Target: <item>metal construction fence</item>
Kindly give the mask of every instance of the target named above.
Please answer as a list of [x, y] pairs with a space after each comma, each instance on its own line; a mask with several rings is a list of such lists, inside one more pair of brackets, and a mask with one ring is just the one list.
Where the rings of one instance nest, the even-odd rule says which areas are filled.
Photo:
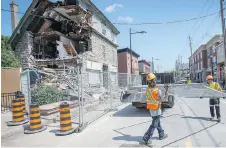
[[[61, 69], [57, 69], [43, 68], [41, 69], [26, 69], [20, 73], [21, 90], [25, 97], [26, 110], [29, 114], [29, 107], [31, 103], [36, 103], [41, 107], [46, 105], [50, 108], [52, 106], [56, 108], [56, 104], [60, 105], [59, 104], [66, 101], [70, 104], [71, 109], [71, 113], [72, 123], [79, 127], [82, 127], [94, 121], [103, 115], [107, 113], [112, 110], [116, 110], [117, 107], [122, 104], [120, 97], [123, 90], [127, 87], [133, 85], [141, 85], [141, 76], [137, 74], [132, 75], [124, 73], [95, 71], [93, 70], [82, 70], [79, 68]], [[2, 94], [2, 103], [6, 107], [1, 109], [10, 111], [12, 98], [16, 98], [12, 94], [7, 95]], [[56, 121], [60, 121], [59, 112], [58, 111], [50, 115], [52, 119], [53, 117]], [[42, 109], [41, 112], [42, 115]]]

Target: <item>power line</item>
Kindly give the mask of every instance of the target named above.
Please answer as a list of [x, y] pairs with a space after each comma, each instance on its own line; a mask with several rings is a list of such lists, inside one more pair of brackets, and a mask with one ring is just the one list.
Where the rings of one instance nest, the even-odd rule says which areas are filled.
[[[19, 14], [23, 14], [24, 15], [26, 13], [22, 12], [17, 11], [19, 12], [17, 12], [5, 9], [1, 9], [1, 11], [7, 12], [11, 12], [9, 13], [14, 12]], [[28, 15], [35, 16], [43, 18], [47, 18], [49, 17], [45, 17], [40, 15], [31, 14], [31, 13]]]
[[159, 25], [170, 24], [179, 23], [191, 21], [204, 18], [212, 16], [219, 13], [220, 12], [216, 12], [214, 13], [213, 13], [206, 15], [198, 17], [196, 17], [189, 19], [179, 20], [164, 22], [148, 22], [144, 23], [146, 22], [140, 23], [114, 23], [112, 24], [121, 25]]
[[[202, 23], [205, 19], [206, 18], [202, 18], [199, 24], [193, 33], [192, 36], [194, 36], [197, 31], [200, 27]], [[212, 2], [210, 6], [208, 7], [207, 12], [208, 13], [211, 8], [213, 4], [216, 0], [212, 0]]]
[[[211, 24], [207, 29], [205, 33], [201, 36], [201, 40], [199, 41], [201, 43], [205, 38], [206, 37], [207, 37], [209, 31], [212, 30], [215, 25], [216, 25], [217, 21], [219, 18], [220, 17], [216, 16]], [[198, 42], [194, 43], [197, 44]]]
[[[207, 2], [210, 0], [206, 0], [206, 1], [202, 10], [199, 16], [201, 16], [203, 13], [207, 4]], [[197, 19], [194, 24], [189, 34], [189, 36], [190, 36], [194, 28], [198, 22], [198, 19]]]
[[[121, 25], [159, 25], [170, 24], [179, 23], [191, 21], [204, 18], [212, 16], [217, 14], [220, 12], [213, 12], [215, 13], [211, 13], [203, 16], [191, 18], [189, 19], [179, 20], [164, 22], [150, 22], [134, 23], [114, 23], [112, 24]], [[48, 18], [40, 15], [30, 14], [28, 15], [37, 16], [43, 18]], [[10, 12], [14, 12], [14, 11], [3, 9], [1, 9], [1, 11]], [[20, 14], [24, 14], [26, 13], [20, 12], [15, 12]]]

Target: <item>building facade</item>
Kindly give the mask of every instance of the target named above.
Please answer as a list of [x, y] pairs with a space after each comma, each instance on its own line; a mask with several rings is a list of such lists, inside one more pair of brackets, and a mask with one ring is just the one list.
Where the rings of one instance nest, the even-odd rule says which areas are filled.
[[[23, 69], [37, 67], [50, 67], [58, 68], [67, 67], [65, 68], [75, 67], [79, 64], [77, 62], [79, 58], [83, 57], [83, 69], [87, 72], [93, 73], [92, 77], [96, 77], [98, 83], [104, 80], [97, 73], [110, 71], [115, 78], [118, 71], [117, 46], [117, 36], [119, 32], [115, 27], [95, 5], [89, 0], [59, 1], [55, 2], [39, 0], [33, 0], [31, 4], [11, 36], [9, 41], [12, 47], [20, 58], [21, 64]], [[30, 13], [34, 14], [36, 15], [30, 15]]]
[[217, 52], [216, 50], [219, 45], [222, 41], [222, 37], [220, 35], [216, 35], [208, 41], [205, 45], [201, 45], [192, 55], [193, 56], [189, 57], [189, 66], [191, 79], [196, 82], [205, 82], [205, 79], [207, 75], [213, 75], [215, 80], [217, 79]]
[[146, 60], [139, 60], [138, 63], [139, 68], [139, 72], [140, 74], [143, 73], [150, 73], [150, 67], [151, 69], [150, 65], [151, 66]]
[[136, 53], [137, 52], [132, 51], [132, 65], [131, 62], [131, 50], [129, 48], [126, 48], [122, 49], [118, 49], [117, 54], [118, 52], [118, 72], [121, 73], [126, 73], [131, 74], [131, 64], [132, 66], [132, 74], [139, 74], [138, 58], [141, 56]]

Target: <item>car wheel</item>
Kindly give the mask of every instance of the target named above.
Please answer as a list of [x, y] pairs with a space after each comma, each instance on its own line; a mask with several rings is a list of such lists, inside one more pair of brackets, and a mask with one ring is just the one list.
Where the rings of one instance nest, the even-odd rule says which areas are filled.
[[172, 108], [174, 105], [174, 96], [170, 95], [168, 97], [168, 101], [167, 102], [163, 102], [162, 105], [163, 108]]
[[168, 97], [169, 106], [171, 109], [174, 105], [174, 96], [170, 95]]

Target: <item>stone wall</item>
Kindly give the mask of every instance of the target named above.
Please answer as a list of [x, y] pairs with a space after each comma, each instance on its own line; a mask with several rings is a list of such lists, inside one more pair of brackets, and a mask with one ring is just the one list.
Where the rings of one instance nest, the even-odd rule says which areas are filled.
[[[117, 47], [107, 41], [102, 37], [95, 33], [92, 33], [91, 37], [92, 47], [92, 51], [94, 54], [96, 56], [88, 59], [103, 63], [109, 65], [116, 66], [116, 68], [118, 64], [117, 51]], [[105, 46], [105, 57], [104, 59], [103, 50], [103, 46]]]
[[20, 58], [20, 62], [23, 69], [27, 68], [32, 67], [35, 65], [35, 61], [33, 56], [31, 54], [33, 47], [33, 37], [31, 33], [29, 32], [24, 32], [22, 36], [19, 41], [15, 47], [15, 52]]

